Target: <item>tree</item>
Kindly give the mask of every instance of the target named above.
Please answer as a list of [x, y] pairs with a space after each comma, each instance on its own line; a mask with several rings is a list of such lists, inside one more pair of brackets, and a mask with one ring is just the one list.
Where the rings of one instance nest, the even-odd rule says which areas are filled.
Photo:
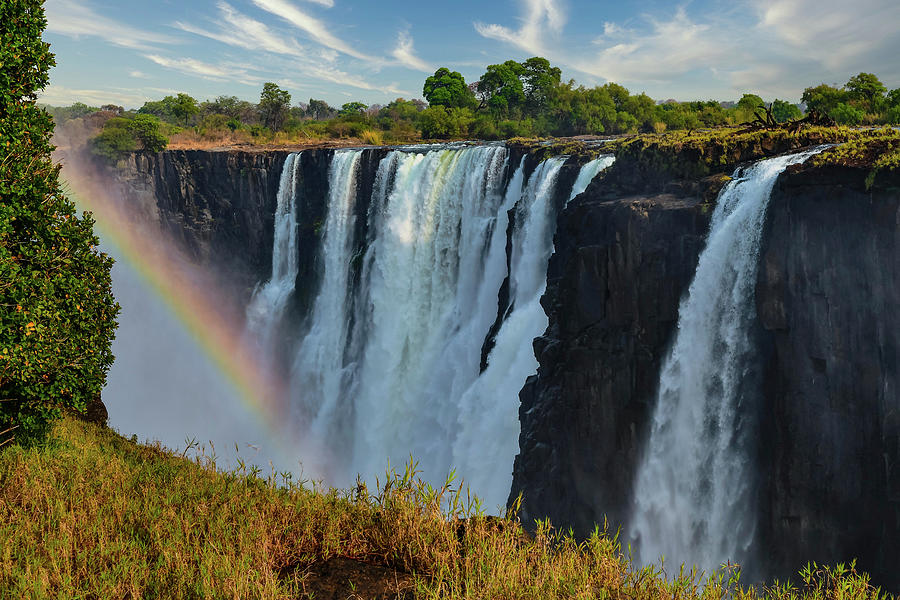
[[533, 116], [537, 116], [547, 110], [553, 102], [560, 84], [561, 70], [556, 67], [552, 67], [547, 59], [540, 57], [532, 57], [522, 63], [523, 71], [522, 76], [526, 111]]
[[41, 0], [0, 0], [0, 153], [0, 446], [13, 440], [24, 445], [41, 442], [62, 410], [84, 411], [89, 403], [98, 399], [113, 359], [111, 348], [118, 308], [111, 293], [111, 259], [96, 249], [99, 242], [93, 232], [93, 221], [88, 213], [78, 217], [74, 204], [63, 194], [59, 180], [59, 166], [52, 164], [50, 138], [54, 126], [49, 115], [36, 106], [36, 92], [49, 84], [49, 69], [56, 63], [41, 35], [46, 23]]
[[200, 112], [200, 108], [195, 99], [187, 94], [179, 93], [175, 96], [167, 96], [159, 101], [147, 101], [137, 112], [141, 114], [153, 115], [161, 119], [176, 125], [186, 126], [189, 124], [192, 117]]
[[128, 129], [132, 135], [145, 151], [154, 153], [159, 152], [165, 149], [168, 143], [168, 138], [160, 132], [160, 121], [152, 115], [136, 115], [128, 125]]
[[282, 126], [290, 108], [291, 100], [291, 96], [287, 91], [280, 88], [275, 83], [267, 82], [264, 85], [260, 98], [259, 109], [262, 116], [264, 126], [269, 127], [273, 131], [277, 131]]
[[783, 100], [775, 99], [772, 104], [771, 108], [772, 114], [776, 121], [776, 122], [781, 123], [800, 118], [802, 113], [798, 106]]
[[875, 74], [862, 72], [855, 76], [851, 77], [845, 87], [849, 93], [849, 99], [856, 102], [869, 112], [878, 112], [883, 108], [884, 96], [888, 91]]
[[848, 99], [848, 92], [823, 83], [818, 86], [806, 88], [800, 100], [806, 104], [808, 112], [816, 112], [823, 115], [833, 116], [832, 113], [840, 103], [845, 103]]
[[332, 118], [336, 115], [337, 111], [326, 102], [324, 100], [310, 99], [305, 113], [314, 120], [324, 120]]
[[426, 79], [423, 88], [423, 95], [430, 105], [461, 108], [465, 107], [474, 108], [477, 103], [474, 95], [467, 85], [463, 76], [458, 72], [442, 67]]
[[477, 84], [477, 92], [481, 99], [481, 107], [488, 107], [497, 118], [518, 114], [525, 103], [525, 95], [523, 83], [520, 77], [524, 72], [524, 67], [517, 61], [509, 60], [501, 64], [489, 65], [485, 73]]
[[355, 101], [343, 104], [338, 114], [340, 117], [361, 117], [365, 112], [368, 106], [364, 103]]
[[839, 125], [859, 125], [865, 116], [865, 113], [860, 109], [846, 103], [839, 103], [829, 114]]

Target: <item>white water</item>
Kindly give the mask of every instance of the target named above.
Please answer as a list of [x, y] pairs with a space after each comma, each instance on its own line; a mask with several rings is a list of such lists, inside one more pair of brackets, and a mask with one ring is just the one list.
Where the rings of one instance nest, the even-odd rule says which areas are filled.
[[280, 178], [274, 226], [272, 274], [269, 280], [255, 290], [247, 309], [247, 321], [248, 329], [255, 334], [262, 351], [271, 357], [273, 337], [293, 290], [298, 271], [299, 258], [297, 244], [296, 198], [298, 184], [299, 168], [301, 163], [300, 154], [291, 154], [286, 158]]
[[687, 296], [680, 305], [677, 337], [661, 371], [658, 395], [646, 454], [636, 476], [630, 536], [635, 541], [642, 562], [649, 564], [664, 556], [670, 566], [685, 562], [707, 570], [719, 567], [722, 561], [753, 561], [750, 552], [756, 524], [755, 487], [753, 465], [756, 390], [751, 389], [754, 363], [752, 328], [756, 318], [754, 292], [761, 235], [770, 193], [779, 174], [789, 165], [802, 162], [821, 149], [762, 161], [736, 176], [721, 192], [710, 224], [710, 232]]
[[[509, 491], [513, 459], [518, 450], [518, 391], [537, 367], [531, 341], [545, 330], [548, 321], [540, 305], [557, 212], [551, 204], [564, 158], [542, 162], [528, 178], [522, 165], [510, 165], [503, 146], [409, 148], [390, 152], [379, 164], [371, 199], [357, 198], [361, 150], [336, 151], [329, 172], [328, 206], [318, 257], [323, 273], [304, 337], [297, 345], [291, 381], [293, 410], [306, 441], [325, 448], [329, 457], [316, 464], [303, 463], [307, 474], [340, 486], [352, 485], [358, 473], [370, 481], [391, 464], [398, 467], [413, 455], [427, 480], [440, 481], [454, 467], [491, 510], [504, 504]], [[248, 316], [251, 328], [265, 336], [277, 331], [297, 270], [296, 223], [282, 224], [282, 210], [293, 218], [298, 160], [289, 158], [282, 175], [272, 277], [254, 296]], [[497, 317], [499, 289], [509, 275], [510, 307], [496, 336], [486, 369], [481, 373], [482, 347]], [[568, 199], [580, 192], [609, 161], [605, 158], [585, 165]], [[516, 214], [507, 260], [507, 235], [510, 210]], [[367, 240], [354, 239], [362, 224], [368, 225]]]

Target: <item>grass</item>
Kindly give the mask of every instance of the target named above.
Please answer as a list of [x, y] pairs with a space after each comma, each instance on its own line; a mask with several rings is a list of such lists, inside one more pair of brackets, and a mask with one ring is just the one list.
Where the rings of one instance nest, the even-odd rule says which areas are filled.
[[204, 455], [190, 460], [156, 445], [139, 445], [107, 429], [68, 418], [57, 424], [49, 444], [39, 449], [7, 448], [0, 455], [0, 598], [254, 598], [389, 597], [493, 599], [541, 598], [676, 599], [844, 599], [875, 600], [888, 597], [868, 584], [867, 578], [844, 566], [828, 569], [810, 566], [799, 576], [800, 587], [781, 584], [759, 588], [741, 588], [735, 569], [730, 567], [708, 577], [682, 569], [666, 579], [659, 567], [636, 568], [624, 554], [616, 537], [599, 530], [582, 543], [540, 521], [535, 535], [526, 534], [514, 517], [486, 517], [452, 479], [438, 490], [416, 479], [414, 467], [389, 476], [374, 494], [362, 484], [349, 491], [309, 489], [286, 474], [263, 475], [247, 466], [231, 472], [217, 472], [213, 458]]

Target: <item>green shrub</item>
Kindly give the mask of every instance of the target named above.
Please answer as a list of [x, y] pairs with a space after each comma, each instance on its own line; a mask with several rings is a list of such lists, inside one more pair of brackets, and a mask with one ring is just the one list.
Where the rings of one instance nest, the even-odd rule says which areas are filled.
[[42, 441], [52, 423], [65, 409], [84, 410], [86, 404], [99, 396], [113, 358], [110, 350], [118, 307], [111, 294], [111, 258], [97, 251], [98, 240], [92, 230], [93, 221], [88, 214], [78, 217], [73, 203], [63, 195], [59, 181], [59, 167], [52, 163], [50, 139], [53, 127], [51, 117], [34, 103], [36, 91], [46, 86], [54, 59], [40, 35], [46, 24], [41, 0], [0, 0], [0, 163], [0, 446], [14, 440], [25, 445]]

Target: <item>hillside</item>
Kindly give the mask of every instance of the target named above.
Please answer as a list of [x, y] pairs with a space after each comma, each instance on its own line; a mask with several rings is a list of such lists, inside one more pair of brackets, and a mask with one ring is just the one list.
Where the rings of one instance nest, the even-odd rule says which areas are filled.
[[704, 589], [702, 577], [665, 569], [672, 582], [664, 581], [658, 568], [637, 569], [628, 561], [614, 537], [598, 532], [581, 545], [541, 524], [534, 538], [524, 533], [516, 520], [477, 516], [477, 503], [452, 482], [438, 491], [418, 482], [412, 469], [394, 476], [374, 495], [363, 484], [348, 492], [319, 490], [293, 481], [287, 474], [263, 474], [250, 466], [231, 472], [216, 472], [214, 454], [200, 453], [193, 461], [156, 445], [141, 445], [99, 426], [67, 418], [58, 423], [44, 449], [6, 448], [0, 456], [0, 598], [419, 598], [762, 598], [887, 598], [851, 570], [807, 568], [800, 587], [777, 586], [741, 590], [727, 571], [715, 576]]

